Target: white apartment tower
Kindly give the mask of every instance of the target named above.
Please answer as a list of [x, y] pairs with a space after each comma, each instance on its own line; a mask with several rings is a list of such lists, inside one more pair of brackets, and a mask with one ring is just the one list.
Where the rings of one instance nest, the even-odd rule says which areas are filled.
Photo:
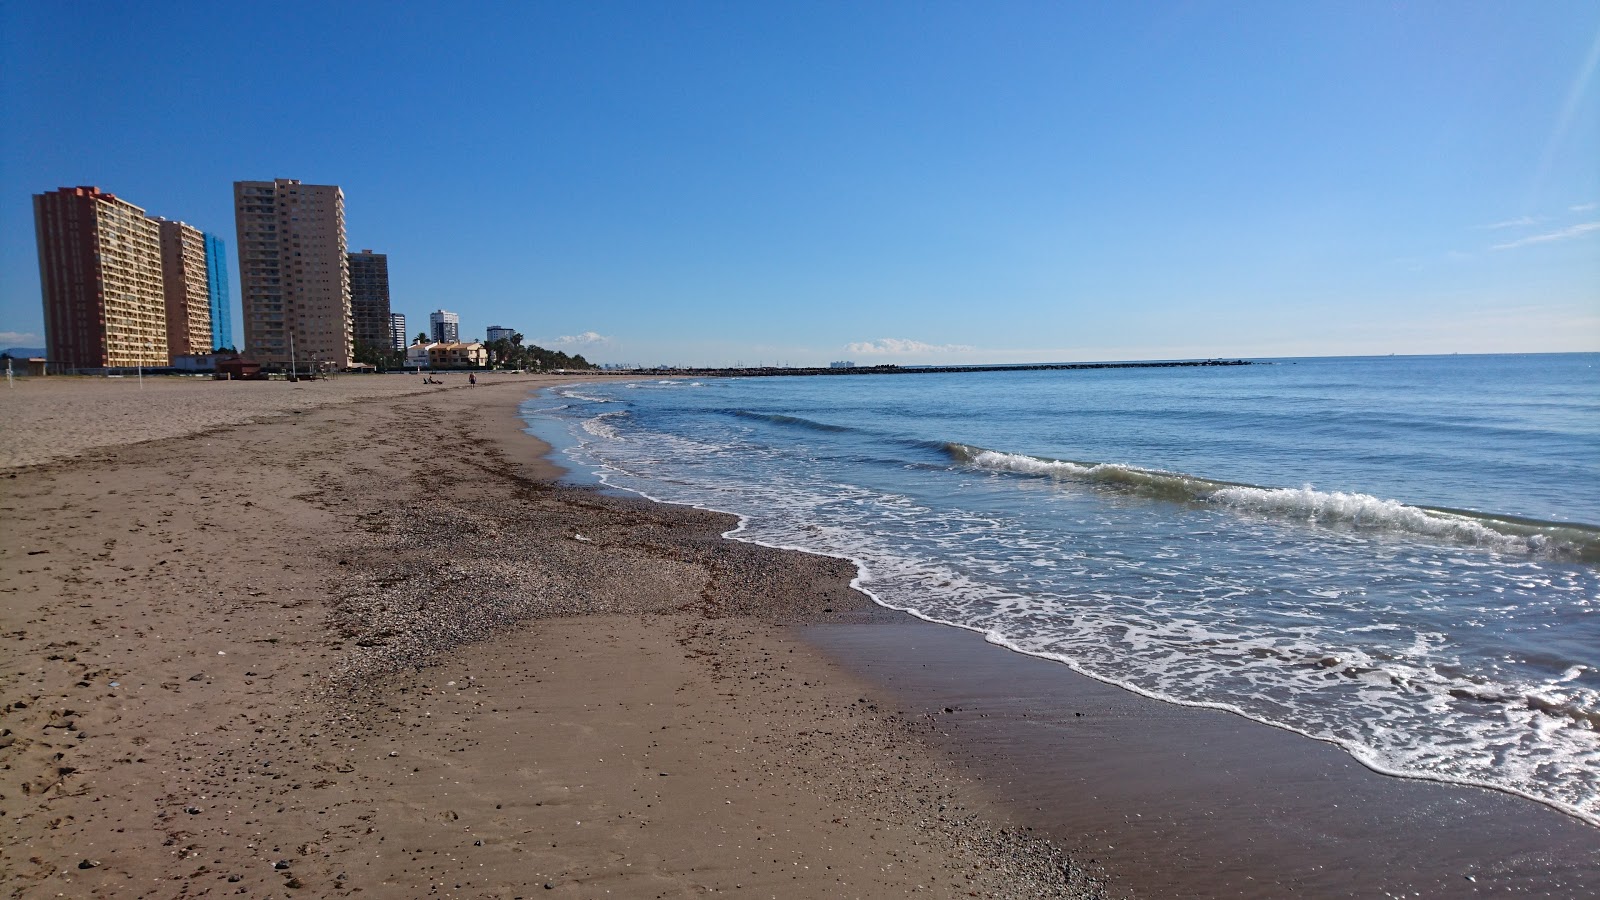
[[460, 319], [457, 313], [440, 309], [430, 314], [430, 335], [435, 342], [454, 343], [459, 341], [459, 329]]
[[334, 185], [306, 185], [297, 180], [277, 179], [271, 182], [241, 181], [234, 184], [245, 354], [266, 366], [289, 366], [292, 352], [295, 368], [348, 368], [353, 362], [352, 313], [342, 190]]

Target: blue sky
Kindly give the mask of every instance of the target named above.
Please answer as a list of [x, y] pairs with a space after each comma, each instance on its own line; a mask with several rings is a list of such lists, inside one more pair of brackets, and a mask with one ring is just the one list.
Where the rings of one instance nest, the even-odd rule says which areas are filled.
[[282, 177], [343, 187], [350, 247], [389, 253], [394, 308], [417, 324], [437, 307], [458, 311], [469, 336], [494, 323], [597, 361], [646, 364], [976, 362], [1600, 349], [1600, 9], [1592, 2], [1448, 3], [632, 3], [426, 4], [0, 4], [0, 346], [43, 344], [30, 194], [87, 183], [234, 241], [231, 182]]

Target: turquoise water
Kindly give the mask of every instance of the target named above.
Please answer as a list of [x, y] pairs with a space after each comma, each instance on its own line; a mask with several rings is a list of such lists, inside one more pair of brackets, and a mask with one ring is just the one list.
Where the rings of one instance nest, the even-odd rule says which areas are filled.
[[1168, 702], [1217, 707], [1340, 745], [1370, 767], [1392, 774], [1482, 785], [1521, 794], [1600, 825], [1600, 354], [1278, 360], [1247, 367], [648, 381], [566, 387], [524, 405], [529, 420], [566, 431], [561, 451], [576, 470], [616, 488], [740, 515], [738, 538], [851, 558], [860, 566], [859, 585], [886, 606], [985, 633], [990, 640]]

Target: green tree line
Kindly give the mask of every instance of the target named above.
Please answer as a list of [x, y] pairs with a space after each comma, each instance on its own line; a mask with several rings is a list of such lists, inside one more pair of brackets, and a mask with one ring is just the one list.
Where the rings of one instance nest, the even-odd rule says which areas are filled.
[[484, 344], [491, 354], [492, 367], [510, 369], [591, 369], [598, 368], [579, 354], [570, 355], [564, 352], [550, 350], [534, 345], [523, 345], [524, 336], [520, 333], [513, 333], [509, 339], [500, 339]]

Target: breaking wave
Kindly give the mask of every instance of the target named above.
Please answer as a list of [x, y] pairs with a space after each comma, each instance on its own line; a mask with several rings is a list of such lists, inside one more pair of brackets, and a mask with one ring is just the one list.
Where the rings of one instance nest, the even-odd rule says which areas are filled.
[[950, 442], [943, 449], [957, 463], [985, 470], [1075, 482], [1162, 500], [1213, 505], [1243, 512], [1352, 530], [1389, 532], [1512, 553], [1600, 562], [1600, 529], [1582, 524], [1541, 521], [1452, 509], [1411, 505], [1366, 494], [1318, 490], [1309, 485], [1301, 488], [1274, 488], [1208, 479], [1186, 474], [1119, 464], [1080, 462], [1009, 453]]
[[[1480, 786], [1525, 796], [1600, 826], [1600, 664], [1592, 656], [1600, 532], [1592, 504], [1527, 503], [1550, 519], [1573, 514], [1597, 524], [1572, 524], [1412, 504], [1384, 497], [1437, 496], [1498, 511], [1523, 509], [1515, 493], [1448, 490], [1461, 474], [1546, 486], [1568, 483], [1538, 466], [1533, 446], [1460, 456], [1445, 479], [1397, 477], [1438, 463], [1397, 458], [1387, 469], [1365, 433], [1346, 433], [1337, 466], [1296, 465], [1329, 447], [1286, 440], [1272, 453], [1238, 459], [1223, 441], [1205, 451], [1205, 428], [1185, 420], [1177, 445], [1137, 421], [1111, 441], [1096, 433], [1063, 437], [1059, 417], [1027, 408], [993, 411], [987, 399], [896, 393], [874, 382], [871, 395], [775, 396], [772, 383], [724, 382], [697, 399], [689, 391], [584, 387], [609, 407], [550, 392], [571, 405], [548, 414], [567, 423], [577, 444], [565, 453], [613, 489], [740, 515], [739, 539], [851, 559], [859, 567], [856, 585], [887, 607], [982, 633], [991, 641], [1163, 701], [1226, 710], [1340, 746], [1376, 772]], [[997, 446], [1098, 457], [1156, 460], [1200, 472], [1248, 471], [1249, 484], [1135, 465], [1029, 455], [936, 439], [981, 427]], [[1277, 486], [1303, 482], [1366, 488], [1371, 494]], [[1507, 459], [1530, 459], [1527, 473], [1503, 465]]]

